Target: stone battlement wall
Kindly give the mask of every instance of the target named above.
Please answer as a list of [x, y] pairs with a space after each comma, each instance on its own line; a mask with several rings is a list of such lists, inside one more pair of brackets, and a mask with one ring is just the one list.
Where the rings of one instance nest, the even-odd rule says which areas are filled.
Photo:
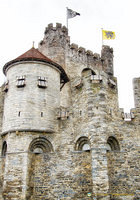
[[70, 62], [74, 62], [76, 66], [77, 65], [93, 66], [99, 70], [103, 70], [110, 75], [113, 75], [113, 49], [107, 46], [103, 46], [101, 57], [98, 53], [94, 53], [90, 50], [87, 50], [84, 48], [75, 44], [74, 43], [70, 44], [70, 38], [68, 35], [68, 31], [66, 27], [61, 25], [62, 24], [57, 23], [55, 28], [53, 24], [49, 24], [45, 31], [43, 40], [39, 43], [39, 49], [42, 53], [51, 58], [56, 62], [62, 66], [70, 76], [69, 70], [67, 70], [67, 64]]

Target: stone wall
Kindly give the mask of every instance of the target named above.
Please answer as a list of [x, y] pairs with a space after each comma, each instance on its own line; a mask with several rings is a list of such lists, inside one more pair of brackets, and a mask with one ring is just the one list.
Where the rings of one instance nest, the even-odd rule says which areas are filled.
[[32, 175], [30, 179], [29, 195], [31, 195], [28, 199], [38, 200], [38, 199], [42, 200], [73, 199], [89, 199], [87, 194], [92, 192], [92, 188], [91, 167], [91, 156], [89, 152], [74, 152], [68, 154], [64, 157], [59, 153], [44, 154], [32, 155], [32, 162], [33, 160], [31, 167]]
[[[108, 166], [109, 182], [110, 188], [109, 192], [111, 197], [111, 199], [116, 200], [138, 199], [136, 190], [137, 191], [139, 187], [138, 185], [139, 183], [139, 158], [138, 152], [134, 151], [135, 152], [130, 152], [126, 151], [128, 152], [108, 152]], [[133, 154], [133, 158], [132, 160], [132, 156]]]
[[125, 199], [131, 200], [135, 200], [139, 199], [140, 194], [139, 193], [139, 181], [140, 183], [139, 176], [139, 161], [140, 157], [139, 146], [140, 139], [139, 132], [140, 128], [137, 126], [135, 126], [135, 122], [133, 120], [129, 121], [121, 121], [121, 119], [119, 119], [118, 123], [115, 124], [113, 123], [114, 119], [108, 123], [109, 127], [107, 135], [113, 135], [118, 140], [120, 149], [116, 151], [113, 151], [107, 152], [108, 164], [109, 186], [109, 191], [111, 198], [111, 200], [127, 200]]

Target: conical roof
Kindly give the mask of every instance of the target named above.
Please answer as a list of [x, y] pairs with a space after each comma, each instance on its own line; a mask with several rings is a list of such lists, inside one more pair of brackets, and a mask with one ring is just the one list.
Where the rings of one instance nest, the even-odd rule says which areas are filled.
[[26, 52], [15, 59], [15, 60], [26, 59], [24, 58], [38, 59], [47, 60], [45, 61], [53, 62], [53, 61], [44, 55], [40, 52], [39, 52], [37, 48], [36, 50], [33, 46], [31, 49]]
[[40, 52], [39, 51], [39, 50], [34, 48], [33, 46], [31, 49], [26, 52], [15, 59], [9, 62], [4, 65], [3, 70], [4, 74], [6, 74], [6, 71], [9, 66], [15, 63], [26, 61], [39, 61], [45, 63], [51, 64], [52, 65], [58, 69], [59, 69], [59, 70], [61, 74], [61, 82], [65, 82], [65, 83], [69, 81], [69, 80], [63, 68], [59, 65], [44, 55]]

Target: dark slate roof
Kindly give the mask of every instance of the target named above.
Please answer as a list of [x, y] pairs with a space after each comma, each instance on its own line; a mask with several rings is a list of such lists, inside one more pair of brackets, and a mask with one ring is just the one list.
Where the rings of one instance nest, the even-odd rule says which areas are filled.
[[40, 52], [39, 51], [39, 50], [34, 48], [33, 46], [31, 49], [26, 52], [15, 59], [10, 61], [4, 65], [3, 70], [4, 74], [6, 74], [6, 69], [12, 64], [17, 63], [23, 61], [39, 61], [45, 63], [51, 64], [52, 65], [58, 69], [60, 70], [61, 76], [61, 82], [64, 82], [65, 83], [69, 81], [69, 80], [66, 73], [62, 67], [58, 64], [53, 61], [44, 55]]

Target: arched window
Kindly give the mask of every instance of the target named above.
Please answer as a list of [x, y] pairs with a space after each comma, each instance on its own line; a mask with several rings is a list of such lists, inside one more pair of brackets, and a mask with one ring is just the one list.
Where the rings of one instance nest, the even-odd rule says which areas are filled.
[[4, 156], [5, 158], [7, 150], [7, 145], [6, 141], [4, 141], [2, 147], [2, 156]]
[[120, 149], [119, 143], [118, 142], [116, 138], [112, 136], [110, 136], [107, 141], [107, 151], [119, 151]]
[[93, 70], [89, 68], [85, 68], [84, 70], [83, 68], [82, 75], [84, 77], [91, 76], [92, 75], [96, 75], [96, 74]]
[[90, 145], [86, 143], [82, 146], [82, 150], [86, 151], [90, 151]]
[[37, 138], [36, 138], [32, 141], [30, 145], [29, 150], [34, 153], [37, 154], [43, 153], [52, 152], [53, 150], [52, 144], [47, 139], [43, 137], [39, 137]]
[[75, 146], [75, 150], [78, 151], [90, 151], [90, 143], [88, 137], [87, 137], [83, 136], [85, 137], [80, 137], [77, 141]]

